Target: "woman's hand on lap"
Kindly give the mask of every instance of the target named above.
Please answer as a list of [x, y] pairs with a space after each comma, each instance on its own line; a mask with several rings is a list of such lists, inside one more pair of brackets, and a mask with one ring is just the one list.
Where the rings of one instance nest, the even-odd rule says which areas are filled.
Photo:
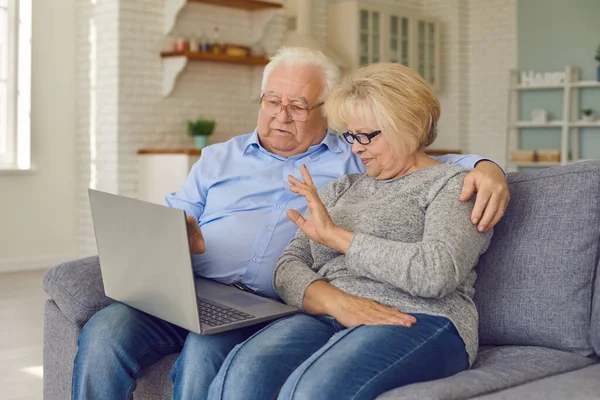
[[398, 325], [408, 327], [417, 322], [416, 318], [408, 314], [403, 313], [398, 309], [389, 307], [372, 300], [355, 296], [348, 294], [343, 295], [336, 303], [335, 308], [331, 310], [330, 315], [343, 325], [349, 327], [360, 325]]

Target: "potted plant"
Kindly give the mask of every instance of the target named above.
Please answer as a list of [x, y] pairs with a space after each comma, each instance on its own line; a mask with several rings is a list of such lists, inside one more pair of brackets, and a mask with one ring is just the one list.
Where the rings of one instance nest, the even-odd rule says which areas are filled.
[[584, 121], [594, 121], [594, 114], [592, 109], [583, 109], [582, 112], [582, 117]]
[[188, 133], [194, 137], [195, 147], [200, 149], [206, 146], [206, 139], [209, 135], [213, 133], [216, 124], [214, 120], [207, 119], [200, 117], [193, 121], [188, 121]]

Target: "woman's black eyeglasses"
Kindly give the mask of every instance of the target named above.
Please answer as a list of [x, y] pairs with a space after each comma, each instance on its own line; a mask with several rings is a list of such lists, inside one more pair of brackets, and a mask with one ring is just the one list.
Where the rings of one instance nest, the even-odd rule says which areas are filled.
[[380, 134], [382, 130], [377, 130], [369, 134], [365, 133], [363, 133], [353, 134], [349, 132], [347, 132], [343, 133], [343, 137], [348, 143], [353, 144], [355, 140], [359, 142], [360, 144], [365, 145], [369, 144], [373, 138]]

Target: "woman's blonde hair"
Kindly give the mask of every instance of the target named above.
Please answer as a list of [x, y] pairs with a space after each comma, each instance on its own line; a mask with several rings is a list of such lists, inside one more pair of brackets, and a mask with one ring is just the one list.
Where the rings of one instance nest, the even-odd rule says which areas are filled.
[[330, 126], [337, 131], [342, 132], [346, 130], [349, 122], [354, 121], [366, 122], [375, 121], [390, 145], [392, 150], [399, 154], [402, 150], [412, 153], [433, 143], [437, 135], [437, 125], [440, 114], [440, 106], [433, 90], [422, 77], [412, 70], [399, 64], [387, 63], [378, 63], [361, 68], [351, 75], [337, 88], [331, 92], [325, 104], [325, 110]]

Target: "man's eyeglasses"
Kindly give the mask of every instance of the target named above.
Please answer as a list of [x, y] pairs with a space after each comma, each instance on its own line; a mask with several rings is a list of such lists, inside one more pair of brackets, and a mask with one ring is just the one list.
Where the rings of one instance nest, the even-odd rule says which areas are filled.
[[311, 107], [301, 105], [292, 103], [284, 105], [278, 100], [265, 98], [263, 93], [260, 99], [261, 110], [267, 115], [271, 117], [276, 117], [285, 109], [289, 118], [294, 121], [303, 122], [307, 120], [310, 111], [323, 105], [325, 102], [321, 102]]
[[372, 139], [381, 133], [381, 130], [377, 130], [369, 134], [365, 133], [363, 133], [353, 134], [349, 132], [347, 132], [343, 133], [343, 137], [348, 143], [353, 144], [355, 140], [359, 143], [363, 145], [366, 145], [370, 143]]

